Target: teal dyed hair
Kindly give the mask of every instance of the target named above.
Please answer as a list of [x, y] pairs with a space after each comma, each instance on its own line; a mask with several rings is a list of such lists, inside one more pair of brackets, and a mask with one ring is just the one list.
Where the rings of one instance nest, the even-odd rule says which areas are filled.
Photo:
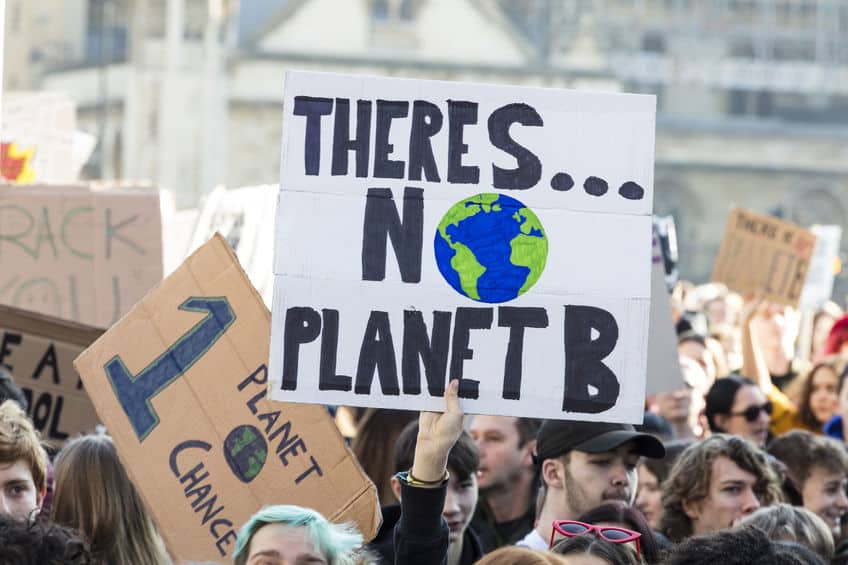
[[332, 524], [319, 513], [311, 509], [293, 505], [276, 505], [264, 507], [250, 518], [239, 531], [234, 552], [234, 562], [237, 564], [246, 562], [250, 543], [254, 534], [262, 527], [269, 524], [282, 524], [292, 527], [301, 527], [305, 529], [307, 538], [328, 561], [329, 565], [347, 565], [352, 562], [351, 557], [352, 552], [363, 544], [363, 537], [352, 524]]

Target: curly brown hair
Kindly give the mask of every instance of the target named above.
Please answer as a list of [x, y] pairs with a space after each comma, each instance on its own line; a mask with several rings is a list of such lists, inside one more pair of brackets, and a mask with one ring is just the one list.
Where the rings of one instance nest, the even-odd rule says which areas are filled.
[[691, 520], [684, 510], [684, 503], [703, 499], [708, 496], [712, 475], [713, 462], [720, 457], [727, 457], [742, 469], [756, 476], [754, 491], [762, 506], [766, 506], [782, 500], [779, 480], [769, 464], [766, 453], [741, 437], [725, 434], [717, 434], [690, 446], [679, 456], [662, 488], [663, 515], [659, 529], [672, 541], [677, 542], [693, 534]]

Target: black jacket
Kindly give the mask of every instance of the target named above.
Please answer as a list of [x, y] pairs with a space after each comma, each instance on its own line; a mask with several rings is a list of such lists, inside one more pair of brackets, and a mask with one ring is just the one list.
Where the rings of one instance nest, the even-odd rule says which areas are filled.
[[[442, 517], [447, 485], [434, 489], [417, 488], [402, 483], [402, 502], [400, 506], [382, 507], [383, 523], [377, 535], [370, 545], [370, 549], [380, 555], [380, 565], [437, 565], [446, 563], [449, 540], [449, 528]], [[460, 565], [472, 565], [485, 554], [476, 534], [468, 527], [464, 534]]]

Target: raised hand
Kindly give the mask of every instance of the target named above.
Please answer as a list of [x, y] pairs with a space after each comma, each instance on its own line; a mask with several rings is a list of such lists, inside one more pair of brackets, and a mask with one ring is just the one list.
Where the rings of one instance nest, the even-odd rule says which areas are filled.
[[444, 413], [421, 412], [419, 419], [419, 429], [412, 471], [412, 475], [420, 481], [437, 483], [444, 477], [449, 453], [463, 431], [464, 414], [460, 406], [458, 395], [459, 380], [452, 380], [449, 384], [445, 393], [446, 409]]

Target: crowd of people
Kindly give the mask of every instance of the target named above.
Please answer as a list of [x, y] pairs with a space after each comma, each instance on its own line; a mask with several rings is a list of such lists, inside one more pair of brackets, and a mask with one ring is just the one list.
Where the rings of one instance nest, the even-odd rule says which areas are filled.
[[[334, 524], [314, 510], [271, 499], [240, 529], [232, 558], [239, 565], [371, 564], [480, 565], [799, 564], [848, 564], [848, 385], [848, 317], [833, 303], [805, 315], [755, 296], [742, 297], [718, 285], [693, 286], [681, 282], [672, 295], [682, 379], [678, 389], [646, 397], [643, 425], [476, 415], [464, 417], [455, 380], [445, 390], [445, 412], [420, 414], [374, 409], [342, 409], [353, 425], [352, 449], [379, 492], [384, 523], [374, 540], [365, 540], [352, 524]], [[0, 564], [162, 565], [173, 562], [155, 520], [129, 479], [111, 439], [103, 433], [71, 439], [56, 454], [46, 450], [26, 413], [26, 399], [8, 373], [0, 379]]]

